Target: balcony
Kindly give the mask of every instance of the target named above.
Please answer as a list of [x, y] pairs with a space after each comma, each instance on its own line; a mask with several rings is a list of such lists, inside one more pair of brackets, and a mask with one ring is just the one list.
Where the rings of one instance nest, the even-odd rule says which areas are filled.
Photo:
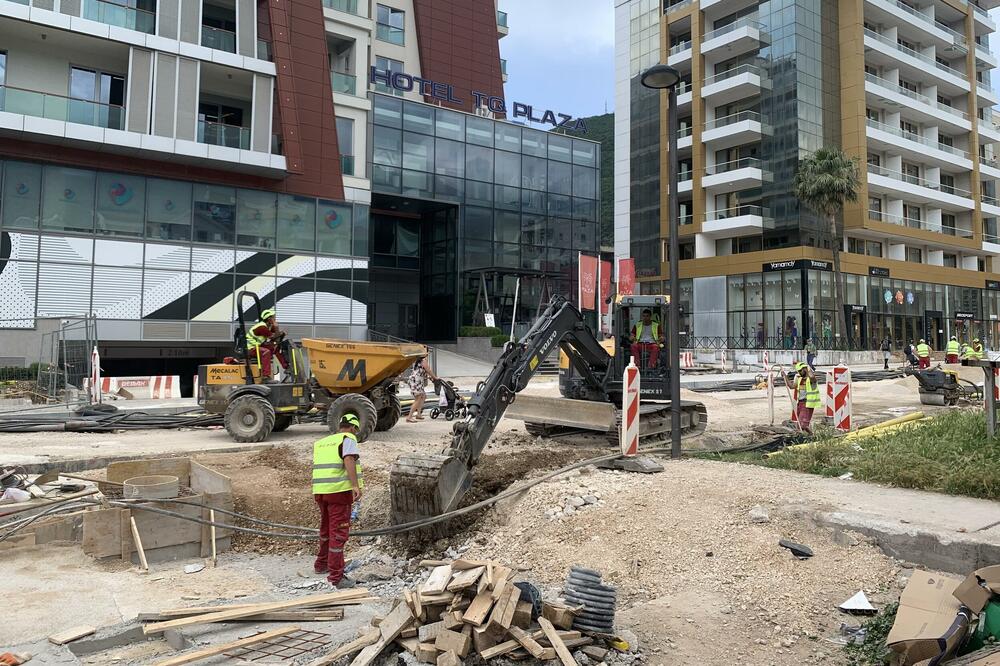
[[988, 178], [1000, 179], [1000, 159], [984, 158], [980, 158], [979, 162], [981, 175]]
[[727, 104], [761, 92], [762, 87], [766, 85], [766, 80], [761, 69], [753, 65], [745, 64], [726, 71], [717, 73], [704, 79], [701, 91], [701, 96], [715, 105]]
[[934, 43], [936, 47], [952, 55], [968, 53], [968, 42], [964, 34], [955, 30], [947, 25], [912, 7], [899, 0], [867, 0], [873, 10], [870, 15], [866, 14], [866, 19], [889, 25], [908, 25], [921, 31], [921, 42]]
[[761, 48], [761, 35], [764, 27], [758, 20], [758, 16], [749, 16], [706, 33], [703, 38], [701, 45], [701, 54], [707, 56], [711, 55], [716, 58], [731, 58]]
[[743, 111], [738, 113], [712, 120], [705, 123], [702, 134], [702, 142], [706, 144], [711, 143], [713, 151], [753, 142], [760, 139], [763, 133], [760, 113], [753, 111]]
[[866, 72], [866, 93], [881, 107], [887, 107], [893, 110], [900, 108], [908, 108], [929, 124], [943, 124], [961, 131], [970, 131], [971, 123], [968, 114], [929, 97]]
[[353, 96], [357, 96], [357, 76], [341, 72], [331, 71], [331, 83], [334, 94], [344, 94]]
[[686, 40], [675, 45], [669, 49], [668, 56], [668, 65], [676, 68], [679, 64], [690, 61], [692, 57], [692, 40]]
[[1000, 201], [997, 197], [985, 194], [981, 194], [981, 208], [984, 216], [996, 217], [1000, 217]]
[[888, 193], [908, 201], [927, 204], [953, 211], [965, 211], [974, 209], [971, 191], [932, 182], [919, 177], [891, 170], [876, 165], [868, 164], [868, 183], [872, 191]]
[[702, 226], [702, 233], [714, 238], [733, 237], [757, 234], [773, 225], [772, 221], [766, 218], [764, 209], [755, 205], [745, 205], [706, 213]]
[[975, 50], [977, 61], [977, 68], [982, 69], [990, 69], [998, 67], [998, 61], [995, 55], [990, 52], [988, 44], [982, 44], [976, 41], [975, 46]]
[[341, 163], [342, 175], [346, 175], [351, 176], [355, 175], [355, 159], [353, 155], [341, 155]]
[[988, 102], [988, 104], [984, 104], [980, 103], [981, 106], [995, 106], [1000, 104], [1000, 98], [992, 88], [990, 83], [976, 80], [976, 84], [978, 97]]
[[245, 150], [250, 150], [250, 128], [202, 120], [199, 120], [197, 142], [205, 144]]
[[877, 210], [868, 210], [868, 216], [869, 220], [893, 225], [943, 234], [957, 238], [968, 239], [973, 238], [973, 233], [971, 229], [965, 229], [958, 227], [945, 225], [924, 220], [892, 215]]
[[932, 161], [937, 165], [949, 167], [957, 166], [970, 171], [973, 166], [969, 152], [905, 131], [898, 127], [875, 121], [870, 119], [866, 119], [867, 128], [866, 133], [871, 145], [878, 149], [900, 154], [907, 158], [917, 161]]
[[0, 111], [32, 117], [109, 129], [120, 130], [124, 129], [125, 111], [123, 106], [107, 104], [9, 86], [0, 86]]
[[1000, 143], [1000, 129], [995, 126], [992, 121], [988, 120], [986, 121], [980, 120], [978, 124], [978, 131], [980, 140], [980, 144], [989, 143]]
[[987, 28], [991, 32], [995, 32], [997, 29], [997, 25], [991, 18], [986, 10], [973, 3], [965, 2], [972, 8], [974, 20]]
[[748, 157], [708, 166], [702, 179], [702, 188], [711, 189], [717, 192], [731, 192], [756, 187], [760, 187], [764, 179], [764, 174], [761, 160], [754, 157]]
[[324, 7], [354, 15], [359, 17], [358, 0], [323, 0]]
[[677, 134], [678, 138], [678, 149], [691, 148], [693, 143], [693, 127], [689, 126], [687, 127], [683, 127], [679, 129]]
[[94, 21], [113, 26], [134, 30], [148, 34], [155, 33], [156, 13], [103, 0], [83, 0], [82, 17]]
[[234, 32], [206, 25], [202, 25], [201, 45], [208, 48], [232, 53], [236, 53], [236, 36]]
[[501, 38], [509, 34], [508, 15], [505, 11], [496, 10], [498, 34]]
[[864, 40], [866, 52], [871, 51], [879, 53], [890, 59], [887, 66], [897, 63], [903, 63], [914, 72], [934, 75], [938, 79], [943, 81], [963, 91], [969, 91], [968, 83], [965, 73], [939, 62], [935, 59], [904, 46], [868, 28], [864, 28]]
[[664, 0], [664, 13], [668, 14], [693, 4], [694, 0], [679, 0], [675, 2], [671, 2], [671, 0]]

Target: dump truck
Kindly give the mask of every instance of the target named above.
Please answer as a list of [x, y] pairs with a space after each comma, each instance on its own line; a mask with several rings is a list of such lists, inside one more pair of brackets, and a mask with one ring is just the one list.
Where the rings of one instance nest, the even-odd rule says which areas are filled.
[[[391, 520], [397, 525], [423, 519], [455, 509], [471, 486], [473, 469], [501, 417], [507, 414], [524, 420], [530, 432], [549, 433], [561, 428], [595, 432], [618, 441], [624, 370], [634, 355], [641, 371], [640, 441], [643, 445], [671, 438], [670, 374], [679, 370], [669, 366], [669, 355], [656, 340], [633, 351], [633, 328], [644, 310], [649, 310], [658, 337], [665, 337], [669, 298], [660, 295], [620, 296], [613, 303], [611, 339], [602, 343], [587, 326], [581, 312], [562, 296], [556, 295], [520, 342], [508, 343], [487, 379], [480, 383], [468, 406], [468, 417], [454, 424], [450, 443], [441, 453], [404, 455], [393, 464], [390, 473]], [[557, 348], [564, 355], [566, 367], [560, 372], [561, 399], [520, 395], [543, 360]], [[707, 411], [701, 402], [683, 401], [681, 405], [681, 436], [689, 437], [703, 432], [707, 424]]]
[[353, 412], [360, 420], [359, 440], [364, 441], [375, 431], [389, 430], [395, 425], [401, 414], [396, 378], [416, 362], [427, 356], [427, 348], [419, 344], [394, 344], [306, 338], [297, 343], [283, 338], [280, 344], [289, 365], [284, 381], [265, 383], [246, 346], [246, 313], [243, 301], [251, 298], [258, 322], [263, 309], [256, 293], [243, 291], [237, 297], [238, 327], [235, 336], [235, 355], [224, 362], [199, 366], [198, 404], [209, 413], [223, 414], [226, 429], [235, 441], [251, 443], [265, 440], [271, 433], [285, 430], [299, 418], [324, 414], [331, 432], [336, 432], [342, 415]]

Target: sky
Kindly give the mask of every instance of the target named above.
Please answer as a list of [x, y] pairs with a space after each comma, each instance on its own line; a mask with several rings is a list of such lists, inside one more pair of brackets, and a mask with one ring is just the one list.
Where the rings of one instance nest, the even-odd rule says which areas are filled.
[[532, 105], [539, 117], [546, 109], [579, 117], [601, 114], [614, 108], [614, 21], [613, 0], [500, 0], [499, 9], [507, 12], [510, 33], [500, 41], [501, 57], [506, 58], [509, 79], [505, 86], [505, 95], [509, 108], [514, 101]]

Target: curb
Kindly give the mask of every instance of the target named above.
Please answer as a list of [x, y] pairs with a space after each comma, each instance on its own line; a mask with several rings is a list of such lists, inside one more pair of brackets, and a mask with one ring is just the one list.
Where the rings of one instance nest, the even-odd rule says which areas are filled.
[[137, 455], [124, 453], [117, 455], [109, 455], [91, 458], [59, 459], [36, 463], [21, 464], [26, 473], [33, 474], [42, 474], [49, 471], [56, 471], [72, 473], [102, 468], [113, 462], [165, 458], [192, 457], [203, 454], [226, 453], [255, 452], [273, 448], [275, 444], [253, 444], [239, 446], [210, 448], [188, 451], [146, 453]]

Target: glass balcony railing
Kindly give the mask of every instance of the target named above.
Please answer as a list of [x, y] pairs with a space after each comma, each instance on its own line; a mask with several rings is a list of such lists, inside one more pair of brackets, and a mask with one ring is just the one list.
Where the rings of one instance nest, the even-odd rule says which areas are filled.
[[692, 85], [691, 81], [686, 81], [682, 80], [677, 84], [676, 95], [682, 95], [691, 91], [692, 89]]
[[359, 15], [358, 6], [358, 0], [323, 0], [323, 6], [339, 11], [355, 15]]
[[664, 13], [669, 13], [677, 10], [687, 6], [693, 4], [694, 0], [680, 0], [676, 2], [672, 2], [669, 0], [664, 0]]
[[753, 121], [760, 122], [761, 116], [759, 112], [749, 111], [743, 111], [706, 122], [704, 126], [705, 130], [709, 130], [726, 126], [744, 121]]
[[967, 47], [967, 42], [966, 37], [948, 26], [899, 0], [893, 0], [894, 4], [899, 8], [926, 23], [944, 31], [954, 38], [955, 43], [963, 47]]
[[249, 128], [202, 120], [199, 120], [198, 129], [198, 142], [213, 145], [248, 150], [250, 149], [250, 132]]
[[151, 34], [155, 33], [156, 14], [152, 12], [104, 0], [84, 0], [82, 10], [82, 17], [105, 24]]
[[962, 150], [901, 129], [901, 128], [886, 124], [870, 119], [866, 119], [867, 126], [922, 145], [958, 156], [969, 158], [969, 153]]
[[992, 54], [989, 48], [988, 44], [984, 44], [977, 42], [975, 44], [975, 49], [978, 54], [987, 56], [992, 57]]
[[687, 40], [678, 43], [671, 47], [669, 51], [669, 55], [675, 55], [684, 51], [692, 47], [692, 40]]
[[985, 165], [993, 168], [1000, 169], [1000, 159], [994, 158], [980, 157], [980, 161], [982, 165]]
[[704, 79], [703, 85], [706, 86], [743, 74], [753, 74], [759, 76], [763, 76], [760, 68], [749, 64], [745, 64], [713, 75]]
[[974, 14], [978, 15], [987, 21], [992, 22], [987, 11], [981, 7], [974, 3], [969, 3], [972, 9]]
[[715, 221], [728, 219], [743, 216], [753, 216], [764, 217], [764, 210], [761, 206], [755, 205], [743, 205], [725, 209], [721, 209], [711, 212], [705, 213], [705, 221]]
[[868, 173], [890, 178], [895, 180], [945, 193], [967, 198], [971, 197], [971, 192], [954, 186], [931, 182], [915, 175], [894, 171], [877, 165], [869, 164], [867, 166]]
[[206, 25], [202, 25], [202, 34], [201, 45], [208, 48], [232, 53], [236, 53], [236, 36], [234, 32]]
[[958, 109], [941, 103], [929, 97], [887, 80], [866, 72], [865, 75], [866, 80], [908, 97], [914, 100], [933, 107], [964, 119], [969, 119], [968, 114]]
[[957, 70], [948, 65], [939, 62], [934, 58], [920, 53], [886, 37], [868, 28], [865, 28], [865, 35], [870, 37], [902, 53], [933, 66], [939, 70], [949, 73], [960, 78], [964, 78], [964, 73]]
[[744, 168], [751, 168], [762, 169], [762, 163], [760, 159], [755, 157], [747, 157], [716, 164], [706, 167], [706, 175], [713, 175], [725, 173]]
[[693, 129], [692, 125], [687, 127], [681, 127], [677, 133], [678, 139], [680, 139], [692, 136]]
[[991, 205], [996, 206], [1000, 206], [1000, 201], [997, 197], [985, 194], [982, 194], [981, 197], [982, 202]]
[[497, 16], [497, 22], [498, 26], [505, 28], [509, 28], [508, 21], [508, 14], [503, 11], [497, 10], [496, 14]]
[[992, 88], [991, 83], [977, 80], [976, 83], [978, 89], [994, 94], [996, 93]]
[[123, 106], [102, 103], [8, 86], [0, 86], [0, 111], [25, 115], [35, 117], [119, 130], [124, 129], [125, 110]]
[[961, 238], [973, 238], [973, 231], [954, 226], [946, 225], [941, 223], [889, 214], [875, 210], [868, 210], [868, 216], [870, 220], [911, 228], [940, 233]]
[[705, 34], [702, 40], [702, 43], [731, 32], [743, 27], [752, 27], [762, 31], [764, 27], [759, 21], [759, 17], [754, 15], [744, 17], [726, 25], [715, 29]]
[[333, 71], [331, 77], [333, 92], [355, 96], [357, 95], [357, 77], [350, 74]]
[[355, 173], [355, 160], [354, 156], [348, 155], [341, 155], [341, 162], [342, 174], [353, 176]]

